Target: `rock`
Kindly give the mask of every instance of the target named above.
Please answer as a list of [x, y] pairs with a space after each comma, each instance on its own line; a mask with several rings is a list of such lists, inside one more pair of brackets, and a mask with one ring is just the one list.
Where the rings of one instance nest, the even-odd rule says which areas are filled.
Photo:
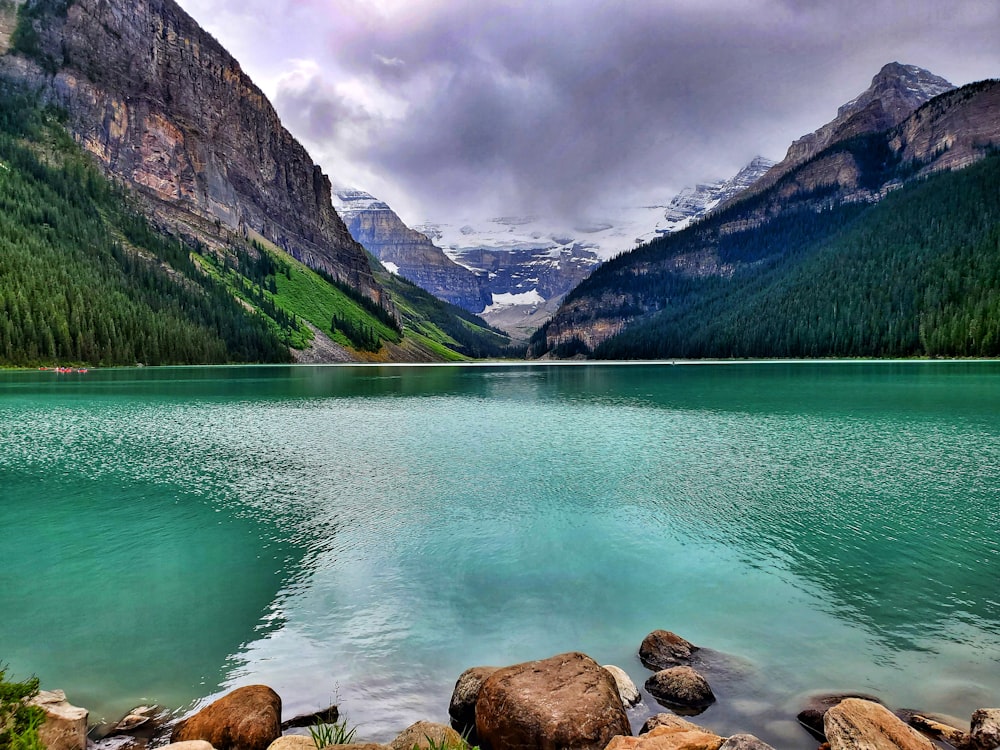
[[47, 750], [85, 750], [87, 745], [87, 730], [88, 710], [69, 704], [63, 691], [41, 691], [29, 701], [30, 705], [39, 706], [45, 713], [45, 720], [38, 730], [41, 741]]
[[267, 750], [317, 750], [314, 741], [311, 736], [294, 734], [278, 737], [268, 746]]
[[805, 708], [797, 714], [797, 719], [801, 725], [809, 731], [813, 736], [822, 741], [826, 740], [824, 732], [824, 717], [829, 708], [839, 704], [843, 700], [847, 698], [856, 698], [882, 704], [877, 697], [859, 693], [847, 693], [845, 694], [821, 694], [811, 696]]
[[694, 709], [706, 707], [715, 701], [715, 695], [705, 678], [690, 666], [679, 666], [658, 671], [646, 681], [645, 688], [658, 702], [669, 707], [677, 706]]
[[648, 733], [635, 737], [629, 737], [623, 736], [615, 737], [605, 750], [718, 750], [724, 742], [723, 738], [707, 730], [678, 727], [658, 726]]
[[481, 688], [475, 711], [477, 734], [482, 745], [493, 750], [528, 750], [558, 748], [569, 750], [603, 750], [615, 735], [631, 736], [629, 721], [612, 676], [592, 659], [582, 653], [572, 652], [536, 661], [500, 668], [488, 677]]
[[436, 748], [452, 748], [459, 750], [464, 747], [462, 737], [452, 728], [448, 726], [425, 721], [420, 721], [413, 724], [396, 737], [388, 746], [392, 750], [413, 750], [417, 748], [424, 750], [432, 746]]
[[728, 738], [718, 750], [774, 750], [774, 748], [753, 735], [747, 734], [736, 734]]
[[181, 741], [168, 744], [158, 750], [215, 750], [209, 742], [202, 740], [189, 740], [185, 741]]
[[624, 705], [628, 707], [634, 706], [641, 701], [641, 695], [634, 683], [625, 671], [619, 667], [612, 665], [605, 665], [603, 668], [610, 672], [615, 682], [621, 699]]
[[475, 706], [483, 683], [492, 673], [496, 671], [498, 667], [472, 667], [461, 674], [456, 682], [451, 698], [448, 711], [454, 728], [463, 734], [475, 729]]
[[971, 734], [960, 729], [932, 718], [913, 712], [908, 719], [908, 723], [920, 732], [935, 739], [941, 740], [959, 750], [972, 750], [976, 747], [973, 741]]
[[824, 732], [832, 750], [933, 750], [934, 746], [931, 741], [903, 722], [883, 706], [875, 702], [854, 698], [847, 698], [828, 710], [824, 718]]
[[973, 714], [971, 720], [970, 734], [973, 740], [980, 748], [992, 750], [1000, 746], [1000, 708], [977, 709]]
[[208, 741], [218, 750], [264, 750], [281, 735], [280, 723], [281, 700], [275, 691], [265, 685], [252, 685], [234, 690], [178, 724], [171, 735], [172, 742], [201, 739]]
[[705, 728], [686, 720], [679, 716], [669, 713], [659, 713], [647, 718], [639, 733], [640, 735], [648, 733], [657, 727], [663, 726], [678, 729], [709, 732]]
[[692, 655], [699, 648], [677, 635], [667, 630], [655, 630], [647, 635], [640, 646], [639, 657], [644, 666], [654, 671], [666, 669], [673, 666], [684, 665], [688, 664]]
[[309, 727], [324, 723], [329, 724], [335, 723], [339, 717], [339, 709], [335, 704], [324, 709], [308, 714], [301, 714], [281, 723], [281, 728], [283, 731], [291, 728]]

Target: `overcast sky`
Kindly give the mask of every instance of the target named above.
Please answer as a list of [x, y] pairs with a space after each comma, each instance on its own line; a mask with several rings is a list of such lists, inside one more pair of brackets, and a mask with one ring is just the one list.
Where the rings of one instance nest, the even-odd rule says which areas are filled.
[[493, 2], [478, 0], [178, 0], [195, 19], [225, 45], [269, 97], [286, 125], [336, 183], [361, 187], [390, 203], [407, 223], [530, 213], [573, 222], [599, 218], [608, 206], [663, 202], [687, 184], [730, 176], [758, 153], [780, 160], [792, 140], [834, 118], [838, 106], [864, 90], [882, 65], [893, 60], [923, 67], [958, 84], [1000, 75], [1000, 3], [995, 0], [838, 0], [826, 3], [803, 0], [581, 0]]

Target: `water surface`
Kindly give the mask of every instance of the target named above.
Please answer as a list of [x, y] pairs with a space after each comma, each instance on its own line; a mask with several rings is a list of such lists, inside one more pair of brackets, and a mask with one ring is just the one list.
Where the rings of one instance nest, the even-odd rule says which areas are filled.
[[[0, 508], [5, 532], [0, 588], [0, 617], [0, 657], [15, 675], [34, 673], [104, 718], [151, 699], [181, 709], [242, 684], [265, 681], [283, 696], [286, 715], [335, 702], [363, 737], [385, 741], [416, 719], [446, 720], [448, 698], [457, 675], [473, 664], [506, 664], [576, 649], [622, 667], [641, 685], [648, 674], [634, 655], [645, 633], [661, 626], [729, 656], [709, 674], [720, 700], [697, 720], [721, 732], [752, 731], [782, 748], [816, 746], [792, 721], [805, 691], [864, 689], [891, 704], [958, 714], [1000, 702], [1000, 367], [992, 363], [767, 363], [716, 365], [181, 368], [95, 371], [82, 375], [0, 373]], [[648, 697], [631, 715], [636, 725], [660, 708]]]

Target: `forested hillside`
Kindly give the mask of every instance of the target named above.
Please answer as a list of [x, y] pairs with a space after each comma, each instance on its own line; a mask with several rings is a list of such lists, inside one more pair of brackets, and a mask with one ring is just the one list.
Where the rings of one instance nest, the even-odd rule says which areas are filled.
[[278, 333], [281, 326], [249, 311], [208, 276], [197, 272], [191, 255], [195, 248], [153, 231], [124, 190], [107, 181], [73, 142], [53, 112], [39, 109], [29, 96], [4, 89], [0, 94], [0, 365], [82, 364], [101, 365], [147, 363], [287, 361], [291, 358]]
[[[594, 358], [825, 357], [1000, 356], [1000, 155], [994, 153], [979, 163], [960, 171], [939, 174], [901, 188], [877, 204], [849, 204], [819, 212], [804, 209], [781, 217], [760, 228], [718, 237], [718, 255], [739, 269], [730, 277], [715, 275], [698, 278], [670, 272], [652, 273], [633, 279], [643, 296], [663, 299], [662, 309], [642, 317], [594, 349]], [[664, 239], [670, 252], [682, 252], [684, 244], [702, 241], [695, 232]], [[600, 297], [602, 277], [594, 277], [577, 291]], [[665, 248], [649, 247], [636, 253], [662, 253]]]
[[0, 366], [110, 365], [292, 361], [298, 351], [310, 349], [317, 337], [327, 337], [344, 359], [404, 359], [435, 360], [504, 355], [510, 339], [474, 318], [401, 283], [391, 284], [391, 293], [399, 300], [401, 322], [373, 300], [320, 270], [312, 270], [260, 236], [242, 237], [230, 232], [228, 242], [211, 247], [189, 237], [166, 233], [145, 217], [142, 204], [126, 187], [108, 181], [67, 133], [58, 110], [41, 108], [31, 95], [5, 87], [0, 92]]

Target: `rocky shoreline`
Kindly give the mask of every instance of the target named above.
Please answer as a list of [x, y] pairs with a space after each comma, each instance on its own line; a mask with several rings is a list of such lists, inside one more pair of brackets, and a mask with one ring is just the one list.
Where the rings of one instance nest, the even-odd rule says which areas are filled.
[[[364, 750], [470, 750], [668, 750], [775, 750], [752, 734], [740, 733], [724, 736], [690, 720], [718, 700], [711, 686], [699, 669], [708, 650], [703, 650], [670, 631], [656, 630], [645, 637], [637, 652], [641, 663], [652, 672], [643, 687], [666, 711], [651, 715], [634, 737], [627, 710], [641, 701], [641, 694], [625, 671], [614, 665], [601, 665], [581, 652], [570, 652], [539, 660], [502, 667], [477, 666], [468, 669], [457, 679], [448, 708], [451, 726], [424, 721], [413, 724], [387, 744], [356, 741], [349, 735], [343, 745], [324, 744], [315, 728], [345, 727], [335, 706], [282, 722], [280, 696], [267, 685], [240, 687], [182, 720], [155, 706], [139, 707], [114, 724], [87, 727], [87, 710], [70, 705], [60, 692], [42, 693], [32, 701], [44, 709], [48, 718], [39, 731], [47, 750], [143, 750], [164, 746], [177, 750], [310, 750], [330, 746]], [[927, 750], [944, 747], [959, 750], [997, 750], [1000, 746], [1000, 708], [976, 709], [966, 729], [955, 725], [961, 722], [926, 713], [907, 710], [890, 711], [876, 696], [855, 693], [814, 696], [794, 717], [822, 750]], [[310, 736], [295, 730], [309, 727]]]

